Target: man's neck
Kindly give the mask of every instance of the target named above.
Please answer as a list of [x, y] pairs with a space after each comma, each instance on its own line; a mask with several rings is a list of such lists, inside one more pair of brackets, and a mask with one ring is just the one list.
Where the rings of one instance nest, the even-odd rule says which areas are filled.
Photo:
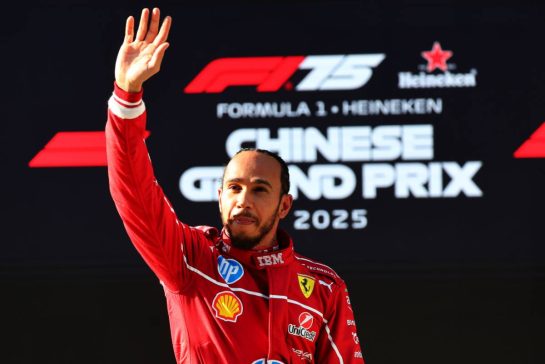
[[263, 241], [269, 239], [264, 239], [253, 248], [252, 249], [252, 250], [257, 251], [264, 252], [268, 251], [277, 250], [279, 245], [278, 242], [277, 238], [277, 234], [275, 233], [269, 241]]

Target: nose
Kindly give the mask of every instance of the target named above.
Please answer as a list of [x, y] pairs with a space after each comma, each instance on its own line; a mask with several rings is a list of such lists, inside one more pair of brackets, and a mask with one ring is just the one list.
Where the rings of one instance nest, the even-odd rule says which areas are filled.
[[244, 188], [237, 194], [237, 201], [236, 199], [237, 207], [240, 208], [247, 208], [251, 206], [251, 197], [249, 192], [248, 189]]

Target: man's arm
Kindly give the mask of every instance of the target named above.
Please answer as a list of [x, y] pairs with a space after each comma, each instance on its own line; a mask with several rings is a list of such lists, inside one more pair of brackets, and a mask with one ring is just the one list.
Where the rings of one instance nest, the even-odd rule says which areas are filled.
[[108, 103], [108, 121], [106, 127], [106, 144], [110, 190], [114, 201], [133, 244], [150, 267], [169, 290], [177, 292], [182, 290], [182, 280], [184, 273], [183, 255], [191, 248], [189, 242], [195, 242], [202, 238], [195, 229], [190, 228], [179, 221], [155, 178], [145, 143], [146, 113], [145, 106], [142, 100], [142, 84], [150, 77], [158, 72], [165, 51], [168, 46], [166, 42], [171, 22], [169, 17], [165, 18], [159, 31], [159, 10], [154, 8], [148, 30], [149, 9], [143, 9], [138, 31], [135, 38], [134, 31], [134, 18], [129, 17], [126, 24], [125, 37], [116, 61], [114, 93]]
[[325, 316], [324, 325], [320, 332], [316, 345], [316, 362], [325, 363], [362, 364], [364, 363], [351, 304], [345, 283], [343, 282], [334, 290], [332, 298]]

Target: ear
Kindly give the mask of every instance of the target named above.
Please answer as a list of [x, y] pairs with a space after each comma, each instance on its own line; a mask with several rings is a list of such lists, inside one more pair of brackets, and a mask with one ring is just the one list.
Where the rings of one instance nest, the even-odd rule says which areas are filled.
[[223, 188], [218, 188], [217, 193], [218, 191], [218, 203], [220, 214], [222, 213], [221, 203], [222, 189]]
[[292, 206], [293, 202], [293, 196], [290, 194], [284, 194], [281, 198], [280, 206], [279, 209], [278, 213], [280, 218], [281, 219], [285, 218], [288, 214]]

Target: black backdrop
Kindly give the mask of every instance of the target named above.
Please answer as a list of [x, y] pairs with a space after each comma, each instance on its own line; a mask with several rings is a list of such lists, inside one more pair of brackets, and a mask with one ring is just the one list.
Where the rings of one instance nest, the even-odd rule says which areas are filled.
[[[238, 2], [195, 5], [164, 2], [158, 5], [175, 19], [162, 72], [144, 86], [151, 133], [148, 141], [158, 178], [182, 220], [192, 224], [218, 225], [217, 201], [194, 201], [180, 186], [181, 175], [198, 166], [221, 166], [228, 158], [225, 141], [243, 129], [268, 131], [274, 141], [284, 132], [294, 134], [280, 152], [299, 150], [317, 138], [297, 139], [300, 131], [324, 135], [329, 154], [319, 151], [314, 159], [287, 162], [304, 176], [325, 171], [312, 185], [327, 183], [329, 167], [344, 171], [355, 183], [342, 199], [326, 195], [346, 182], [337, 176], [332, 187], [317, 188], [317, 199], [301, 186], [293, 213], [283, 225], [295, 238], [297, 251], [333, 266], [349, 284], [365, 358], [370, 363], [542, 363], [544, 359], [545, 253], [543, 232], [545, 169], [545, 132], [536, 132], [545, 120], [545, 56], [541, 48], [545, 15], [544, 6], [502, 3], [491, 5], [445, 1], [343, 2]], [[5, 171], [2, 180], [4, 195], [1, 264], [3, 359], [5, 363], [120, 363], [173, 363], [166, 312], [160, 286], [129, 243], [108, 193], [105, 167], [83, 167], [79, 157], [68, 167], [28, 165], [58, 132], [88, 132], [104, 130], [106, 103], [112, 88], [114, 62], [127, 14], [138, 15], [140, 7], [158, 4], [36, 1], [24, 4], [10, 4], [3, 12], [2, 33], [4, 74], [2, 148]], [[334, 67], [323, 78], [342, 80], [336, 90], [293, 90], [311, 73], [300, 68], [276, 92], [258, 92], [255, 86], [232, 86], [219, 93], [188, 93], [183, 90], [212, 60], [230, 57], [323, 56], [340, 55], [339, 64], [358, 54], [383, 54], [379, 65], [354, 67], [342, 74]], [[400, 88], [402, 73], [414, 78], [444, 79], [446, 74], [470, 80], [461, 84]], [[237, 114], [243, 102], [252, 107], [304, 107], [297, 116]], [[422, 52], [431, 51], [435, 42], [452, 56], [430, 71]], [[371, 133], [353, 142], [359, 147], [357, 160], [343, 160], [342, 154], [354, 130]], [[341, 84], [363, 69], [372, 70], [370, 79], [350, 88]], [[514, 152], [533, 135], [533, 158], [516, 158]], [[433, 102], [436, 109], [396, 109], [397, 102]], [[395, 136], [415, 125], [425, 125], [415, 141]], [[394, 153], [413, 144], [425, 151], [415, 158]], [[367, 189], [381, 177], [390, 178], [373, 198]], [[328, 131], [352, 128], [343, 141], [335, 141]], [[77, 144], [60, 154], [62, 158], [89, 150]], [[358, 116], [342, 107], [348, 103], [361, 105]], [[390, 132], [387, 144], [380, 144], [379, 131]], [[232, 114], [217, 115], [221, 107], [231, 108]], [[395, 156], [371, 158], [383, 152]], [[446, 192], [451, 181], [452, 197]]]

